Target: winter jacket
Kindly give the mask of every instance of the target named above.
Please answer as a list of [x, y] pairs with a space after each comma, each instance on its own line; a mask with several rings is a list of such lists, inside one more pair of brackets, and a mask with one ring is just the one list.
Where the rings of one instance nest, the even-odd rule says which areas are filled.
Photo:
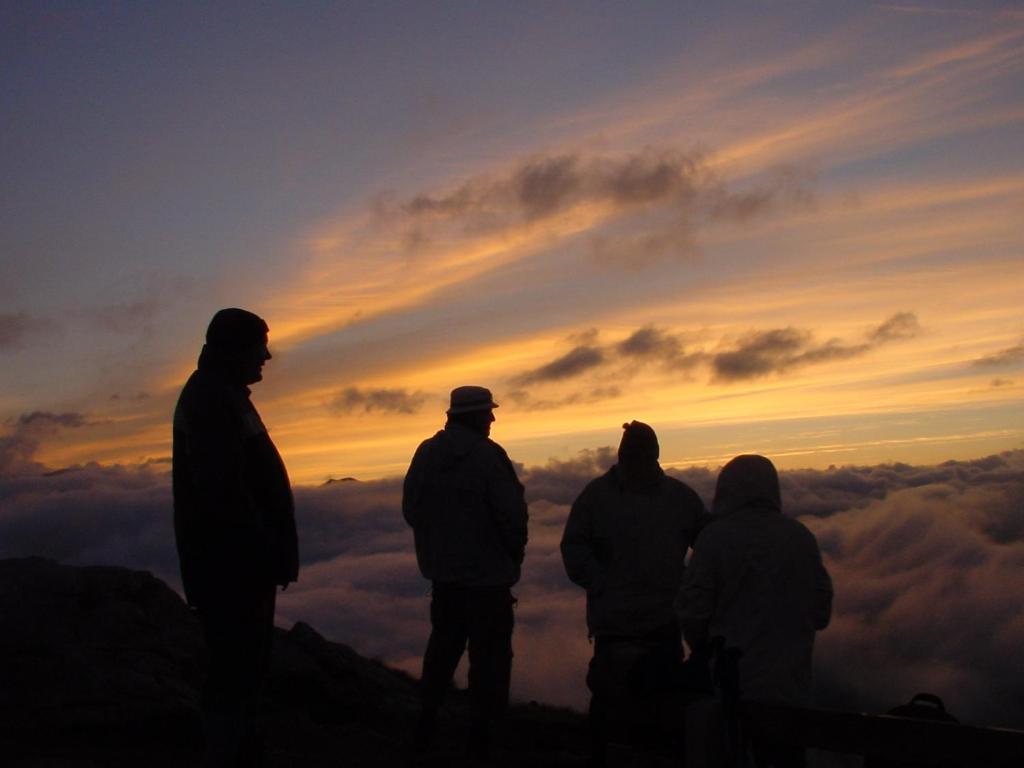
[[639, 490], [629, 490], [622, 481], [617, 467], [612, 467], [606, 474], [590, 482], [572, 505], [561, 543], [561, 552], [567, 574], [572, 581], [587, 590], [587, 625], [592, 636], [642, 636], [658, 628], [674, 624], [673, 601], [683, 577], [686, 554], [704, 517], [704, 504], [692, 489], [658, 469], [653, 483]]
[[446, 427], [418, 446], [404, 481], [402, 509], [406, 521], [413, 528], [418, 565], [424, 577], [433, 581], [474, 586], [510, 586], [518, 581], [527, 541], [527, 506], [524, 499], [524, 490], [506, 453], [497, 443], [459, 423], [449, 422]]
[[174, 412], [173, 459], [174, 525], [184, 590], [189, 604], [201, 607], [208, 599], [229, 599], [240, 592], [293, 582], [298, 576], [298, 552], [293, 500], [286, 469], [249, 397], [249, 388], [233, 383], [208, 347], [183, 389]]
[[760, 480], [756, 468], [743, 479], [747, 487], [718, 488], [715, 518], [700, 534], [676, 604], [684, 634], [691, 647], [721, 635], [728, 646], [737, 648], [743, 653], [739, 660], [740, 690], [745, 698], [798, 705], [809, 703], [811, 684], [811, 664], [815, 632], [828, 626], [831, 611], [832, 585], [813, 534], [799, 522], [782, 514], [777, 506], [778, 488], [758, 492], [755, 487]]

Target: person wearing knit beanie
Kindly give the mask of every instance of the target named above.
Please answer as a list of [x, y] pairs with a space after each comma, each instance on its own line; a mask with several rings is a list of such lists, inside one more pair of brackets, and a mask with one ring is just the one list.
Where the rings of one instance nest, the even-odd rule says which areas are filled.
[[[585, 487], [572, 506], [560, 543], [563, 562], [569, 579], [586, 590], [586, 615], [588, 631], [594, 642], [594, 653], [586, 680], [592, 694], [589, 716], [592, 740], [592, 765], [604, 764], [609, 726], [623, 722], [642, 735], [640, 747], [651, 747], [653, 723], [659, 722], [666, 702], [653, 692], [645, 698], [627, 684], [638, 655], [667, 660], [668, 666], [682, 657], [681, 633], [673, 609], [673, 601], [683, 578], [686, 556], [705, 518], [705, 506], [697, 494], [682, 482], [665, 474], [659, 463], [660, 449], [655, 429], [642, 421], [623, 423], [616, 464]], [[664, 680], [672, 675], [671, 668], [657, 672]]]
[[205, 766], [262, 765], [257, 710], [269, 665], [277, 587], [285, 587], [298, 578], [298, 545], [292, 493], [285, 466], [250, 398], [249, 385], [262, 380], [262, 367], [270, 358], [267, 323], [257, 315], [239, 308], [220, 309], [210, 321], [197, 367], [183, 387], [174, 413], [172, 475], [175, 535], [185, 599], [196, 611], [210, 658], [201, 702], [206, 736]]

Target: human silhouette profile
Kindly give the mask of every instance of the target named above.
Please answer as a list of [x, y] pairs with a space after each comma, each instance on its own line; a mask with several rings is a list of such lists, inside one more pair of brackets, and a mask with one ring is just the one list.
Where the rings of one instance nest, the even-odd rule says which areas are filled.
[[478, 386], [463, 386], [452, 390], [445, 428], [419, 445], [404, 481], [402, 509], [406, 521], [413, 528], [418, 565], [423, 576], [432, 582], [431, 633], [424, 655], [421, 684], [421, 714], [416, 733], [416, 748], [426, 750], [434, 743], [437, 715], [460, 659], [468, 644], [471, 718], [468, 748], [472, 757], [485, 758], [489, 755], [492, 725], [507, 707], [511, 672], [514, 598], [509, 590], [519, 579], [527, 538], [527, 511], [523, 488], [505, 451], [489, 437], [495, 403], [489, 390]]
[[586, 615], [588, 630], [594, 641], [594, 653], [586, 680], [592, 694], [589, 713], [592, 741], [592, 765], [605, 764], [609, 721], [614, 711], [625, 711], [634, 721], [634, 740], [648, 742], [658, 714], [643, 705], [657, 705], [657, 701], [634, 701], [629, 695], [629, 680], [645, 666], [650, 676], [666, 678], [673, 663], [682, 661], [682, 637], [672, 605], [683, 578], [686, 555], [705, 517], [704, 505], [698, 495], [684, 483], [666, 475], [659, 464], [659, 444], [654, 430], [645, 423], [634, 421], [624, 425], [616, 464], [585, 487], [573, 504], [563, 532], [560, 549], [568, 577], [586, 590]]
[[[823, 564], [815, 537], [803, 524], [782, 514], [779, 480], [774, 465], [764, 456], [740, 455], [724, 465], [717, 479], [712, 520], [701, 532], [675, 604], [686, 641], [697, 652], [716, 638], [737, 655], [737, 686], [740, 699], [792, 705], [808, 705], [811, 692], [811, 665], [815, 633], [829, 625], [833, 592], [831, 580]], [[754, 732], [750, 734], [756, 765], [784, 768], [804, 765], [803, 749], [774, 743], [770, 734]]]
[[259, 316], [238, 308], [219, 310], [211, 320], [197, 365], [181, 392], [173, 418], [173, 472], [174, 524], [183, 585], [187, 600], [199, 616], [210, 657], [202, 703], [207, 739], [205, 764], [209, 766], [258, 766], [261, 740], [254, 731], [255, 708], [269, 666], [277, 585], [285, 586], [298, 578], [298, 549], [292, 494], [286, 469], [251, 400], [248, 385], [261, 381], [263, 364], [272, 358], [268, 348], [268, 326]]

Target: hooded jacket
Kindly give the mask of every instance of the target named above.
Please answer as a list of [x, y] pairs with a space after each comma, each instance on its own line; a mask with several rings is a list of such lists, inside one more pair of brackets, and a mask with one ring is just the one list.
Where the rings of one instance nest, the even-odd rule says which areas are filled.
[[684, 574], [686, 554], [704, 517], [704, 506], [698, 495], [685, 484], [666, 475], [655, 462], [649, 481], [644, 487], [632, 488], [624, 482], [618, 465], [589, 483], [573, 504], [561, 541], [561, 552], [567, 575], [573, 582], [587, 590], [587, 625], [591, 636], [641, 636], [676, 621], [672, 606]]
[[229, 362], [220, 360], [214, 348], [205, 346], [197, 368], [183, 388], [174, 413], [173, 468], [174, 524], [184, 590], [189, 604], [201, 607], [208, 599], [230, 599], [241, 591], [288, 584], [298, 578], [298, 552], [293, 500], [287, 472], [280, 456], [249, 397], [250, 389], [233, 381]]
[[418, 565], [423, 576], [431, 581], [476, 586], [510, 586], [518, 581], [526, 547], [528, 517], [523, 488], [505, 451], [494, 441], [458, 422], [449, 422], [445, 428], [419, 445], [404, 481], [402, 506], [404, 519], [413, 528]]
[[798, 705], [809, 703], [811, 687], [811, 665], [815, 631], [826, 628], [831, 617], [832, 583], [823, 564], [815, 537], [802, 523], [781, 514], [778, 478], [772, 463], [760, 456], [739, 456], [722, 469], [716, 490], [713, 519], [701, 533], [675, 605], [687, 642], [692, 648], [718, 636], [742, 652], [739, 662], [740, 688], [744, 698]]

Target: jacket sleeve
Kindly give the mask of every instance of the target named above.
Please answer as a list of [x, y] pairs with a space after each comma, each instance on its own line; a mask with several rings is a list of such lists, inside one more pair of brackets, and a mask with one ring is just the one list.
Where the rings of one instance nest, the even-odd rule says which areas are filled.
[[419, 522], [419, 518], [427, 458], [429, 447], [427, 441], [423, 441], [415, 453], [403, 483], [402, 512], [407, 524], [415, 528]]
[[675, 601], [676, 614], [685, 639], [692, 651], [702, 647], [708, 639], [710, 621], [714, 611], [716, 599], [713, 548], [708, 531], [704, 531], [698, 541]]
[[691, 549], [701, 531], [711, 519], [711, 515], [707, 511], [703, 501], [697, 493], [687, 486], [683, 506], [687, 513], [690, 523], [687, 533], [688, 541]]
[[488, 486], [489, 500], [497, 530], [504, 549], [516, 563], [521, 564], [524, 559], [528, 535], [528, 512], [524, 494], [524, 489], [515, 472], [513, 465], [504, 450], [495, 444], [496, 451], [495, 460], [492, 464]]
[[570, 580], [592, 593], [599, 594], [604, 590], [605, 584], [604, 568], [600, 564], [595, 547], [594, 532], [594, 511], [588, 486], [577, 498], [573, 504], [565, 526], [561, 543], [561, 553], [566, 573]]
[[815, 629], [819, 631], [824, 629], [829, 625], [831, 617], [833, 597], [833, 586], [830, 576], [823, 563], [820, 552], [815, 541], [814, 600], [812, 612], [812, 622]]

